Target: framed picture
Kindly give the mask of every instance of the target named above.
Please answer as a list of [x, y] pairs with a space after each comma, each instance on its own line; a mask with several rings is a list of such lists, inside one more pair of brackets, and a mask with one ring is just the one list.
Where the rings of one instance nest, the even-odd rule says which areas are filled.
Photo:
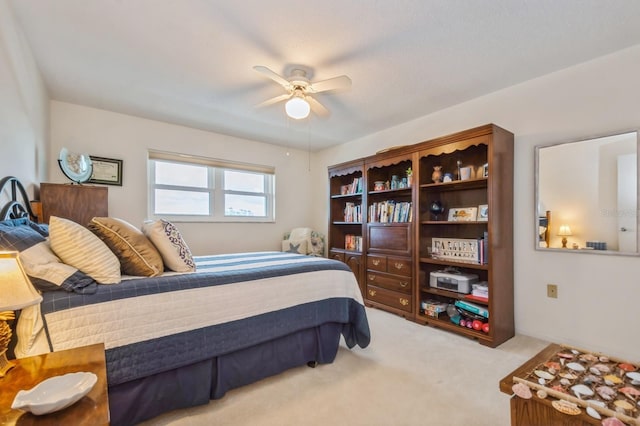
[[488, 219], [488, 206], [487, 204], [483, 204], [478, 206], [477, 219], [477, 221], [487, 221]]
[[482, 167], [482, 177], [484, 178], [488, 178], [488, 163], [485, 163]]
[[122, 186], [123, 160], [104, 158], [102, 157], [90, 156], [91, 160], [92, 160], [93, 170], [91, 177], [88, 181], [90, 183], [113, 185]]
[[449, 209], [448, 221], [475, 221], [477, 216], [477, 207], [468, 207], [466, 208], [453, 208]]

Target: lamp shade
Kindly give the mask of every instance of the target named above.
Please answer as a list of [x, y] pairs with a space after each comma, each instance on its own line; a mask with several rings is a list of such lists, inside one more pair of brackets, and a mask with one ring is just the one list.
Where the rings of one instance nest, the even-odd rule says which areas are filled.
[[0, 311], [9, 311], [18, 310], [23, 308], [40, 302], [42, 299], [41, 295], [37, 292], [31, 284], [18, 259], [18, 252], [0, 252]]
[[569, 226], [570, 225], [561, 225], [558, 231], [558, 236], [571, 236], [572, 234], [572, 232]]
[[302, 96], [295, 95], [286, 102], [285, 106], [285, 110], [288, 116], [294, 119], [304, 119], [309, 115], [310, 111], [310, 105]]

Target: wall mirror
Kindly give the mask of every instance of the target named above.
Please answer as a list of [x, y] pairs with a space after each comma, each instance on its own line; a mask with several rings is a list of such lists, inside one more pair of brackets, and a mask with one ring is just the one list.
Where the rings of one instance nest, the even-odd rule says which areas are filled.
[[536, 249], [558, 251], [569, 250], [573, 252], [632, 255], [638, 255], [638, 131], [634, 130], [599, 137], [535, 147], [536, 191]]

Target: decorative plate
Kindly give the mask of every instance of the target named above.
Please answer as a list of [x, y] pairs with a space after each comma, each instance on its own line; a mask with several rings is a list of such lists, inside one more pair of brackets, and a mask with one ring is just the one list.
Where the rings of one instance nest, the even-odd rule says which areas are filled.
[[93, 171], [92, 162], [90, 156], [85, 154], [80, 154], [69, 152], [66, 148], [62, 148], [60, 152], [58, 162], [63, 173], [72, 181], [78, 183], [83, 183], [90, 179]]
[[77, 372], [54, 377], [44, 380], [30, 390], [26, 391], [22, 390], [18, 392], [10, 408], [28, 411], [35, 415], [39, 415], [51, 413], [65, 408], [73, 404], [89, 393], [97, 381], [97, 377], [94, 373], [86, 372]]

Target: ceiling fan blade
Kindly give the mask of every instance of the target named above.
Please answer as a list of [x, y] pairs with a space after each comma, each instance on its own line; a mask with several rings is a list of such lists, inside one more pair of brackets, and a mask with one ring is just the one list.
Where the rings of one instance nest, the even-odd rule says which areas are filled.
[[257, 105], [256, 104], [256, 108], [264, 107], [267, 106], [286, 100], [291, 97], [291, 96], [290, 92], [289, 94], [283, 94], [267, 100]]
[[324, 80], [312, 83], [308, 88], [308, 92], [314, 93], [318, 93], [331, 90], [341, 89], [345, 89], [351, 87], [352, 82], [350, 78], [345, 75], [340, 76]]
[[329, 115], [330, 113], [328, 109], [326, 108], [319, 102], [314, 98], [310, 96], [308, 96], [304, 98], [309, 104], [312, 111], [316, 114], [320, 116], [325, 117]]
[[268, 68], [264, 66], [254, 66], [253, 69], [262, 74], [276, 82], [281, 85], [287, 90], [292, 90], [291, 83], [278, 74]]

